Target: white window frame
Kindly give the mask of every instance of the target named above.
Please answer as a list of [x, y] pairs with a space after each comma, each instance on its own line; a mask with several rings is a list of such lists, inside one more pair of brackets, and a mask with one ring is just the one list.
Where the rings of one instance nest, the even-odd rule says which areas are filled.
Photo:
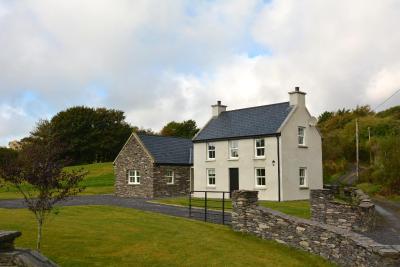
[[[211, 143], [206, 143], [207, 147], [207, 160], [215, 160], [216, 154], [215, 143], [213, 143], [209, 142]], [[210, 152], [212, 153], [214, 157], [210, 157]], [[210, 147], [213, 147], [213, 149], [210, 149]]]
[[[264, 168], [255, 168], [255, 187], [258, 188], [266, 188], [266, 169]], [[264, 170], [264, 176], [262, 175], [258, 175], [258, 170]], [[258, 181], [259, 183], [259, 178], [264, 179], [264, 184], [259, 184]]]
[[[265, 158], [265, 138], [259, 138], [254, 140], [255, 152], [255, 157], [258, 158]], [[257, 141], [263, 141], [263, 146], [257, 146]], [[258, 151], [259, 149], [263, 151], [263, 155], [258, 155]]]
[[[210, 168], [208, 169], [207, 170], [207, 187], [216, 187], [216, 177], [215, 170], [214, 168]], [[214, 183], [210, 184], [210, 179], [213, 179], [214, 181]]]
[[140, 183], [140, 177], [141, 179], [140, 172], [137, 170], [128, 170], [128, 184], [133, 185], [139, 185]]
[[169, 185], [175, 184], [174, 183], [175, 177], [174, 179], [175, 174], [174, 176], [174, 171], [172, 170], [166, 170], [166, 174], [165, 175], [167, 182], [168, 186]]
[[[305, 143], [306, 136], [306, 132], [305, 134], [306, 127], [300, 126], [298, 126], [297, 136], [298, 138], [298, 145], [301, 146], [306, 146], [306, 141]], [[302, 143], [300, 142], [300, 138], [302, 138]], [[302, 134], [300, 134], [300, 130], [302, 130]]]
[[[232, 159], [238, 159], [239, 157], [239, 140], [231, 140], [228, 142], [229, 150], [229, 158]], [[236, 151], [237, 156], [233, 156], [232, 154]], [[232, 146], [235, 144], [236, 144], [236, 146]]]
[[[308, 188], [307, 173], [307, 168], [305, 167], [300, 167], [299, 170], [299, 187], [302, 188]], [[303, 170], [304, 171], [303, 175], [301, 175], [301, 171]], [[301, 184], [301, 181], [303, 177], [303, 184]]]

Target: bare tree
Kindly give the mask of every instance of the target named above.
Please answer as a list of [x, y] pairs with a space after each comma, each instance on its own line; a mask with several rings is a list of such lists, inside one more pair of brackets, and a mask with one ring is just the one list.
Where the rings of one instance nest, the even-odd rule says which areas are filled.
[[35, 139], [24, 145], [22, 150], [19, 152], [17, 157], [9, 157], [6, 162], [0, 166], [0, 176], [6, 182], [14, 186], [22, 195], [28, 208], [35, 216], [37, 224], [37, 250], [40, 251], [41, 245], [43, 225], [47, 216], [53, 209], [56, 203], [69, 197], [75, 195], [84, 190], [80, 183], [86, 174], [83, 170], [65, 171], [64, 167], [67, 161], [63, 160], [59, 160], [59, 156], [62, 151], [62, 145], [56, 142], [43, 141], [46, 139]]

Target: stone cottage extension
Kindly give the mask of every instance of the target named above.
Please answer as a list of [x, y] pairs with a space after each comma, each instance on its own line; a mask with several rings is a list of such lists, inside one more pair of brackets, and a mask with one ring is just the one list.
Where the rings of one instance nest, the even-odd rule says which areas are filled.
[[149, 198], [184, 195], [189, 192], [190, 184], [190, 172], [192, 164], [192, 141], [189, 139], [151, 135], [140, 133], [133, 133], [128, 140], [118, 155], [114, 162], [114, 169], [116, 178], [115, 185], [115, 195], [122, 197], [130, 197]]

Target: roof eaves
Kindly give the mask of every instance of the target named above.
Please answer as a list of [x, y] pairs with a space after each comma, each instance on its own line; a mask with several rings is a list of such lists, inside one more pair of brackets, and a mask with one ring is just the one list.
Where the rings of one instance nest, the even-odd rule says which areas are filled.
[[237, 136], [228, 137], [214, 138], [204, 139], [198, 140], [194, 140], [193, 143], [201, 143], [213, 141], [217, 141], [232, 140], [245, 139], [249, 139], [261, 137], [268, 137], [279, 136], [282, 134], [279, 132], [274, 132], [276, 133], [264, 134], [251, 135]]

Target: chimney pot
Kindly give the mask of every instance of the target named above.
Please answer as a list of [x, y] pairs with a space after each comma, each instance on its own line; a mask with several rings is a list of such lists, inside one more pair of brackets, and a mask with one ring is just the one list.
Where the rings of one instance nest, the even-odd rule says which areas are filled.
[[301, 91], [300, 90], [300, 89], [297, 85], [295, 88], [296, 93], [297, 92]]
[[221, 105], [221, 101], [219, 99], [217, 102], [217, 105]]

